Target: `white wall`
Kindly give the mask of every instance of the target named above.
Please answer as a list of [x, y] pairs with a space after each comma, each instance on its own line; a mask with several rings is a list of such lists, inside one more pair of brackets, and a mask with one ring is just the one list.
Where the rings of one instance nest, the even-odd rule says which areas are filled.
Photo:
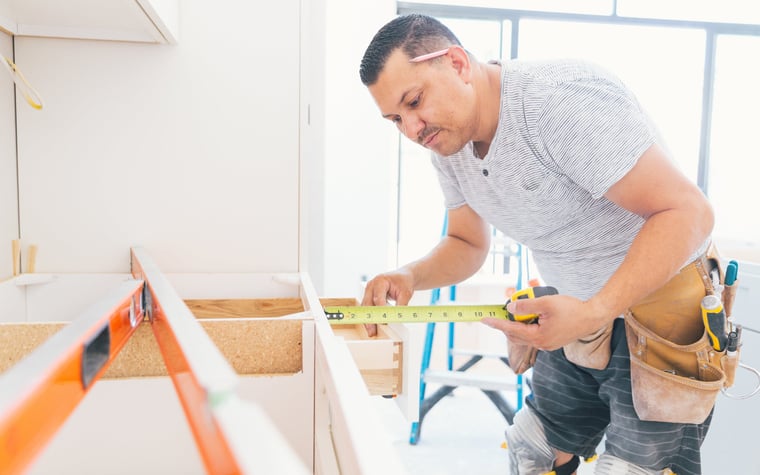
[[16, 56], [26, 75], [45, 99], [43, 112], [18, 107], [21, 234], [25, 244], [39, 244], [37, 267], [42, 272], [123, 272], [129, 269], [129, 246], [144, 245], [165, 272], [290, 272], [298, 270], [300, 0], [270, 2], [263, 13], [258, 2], [185, 0], [180, 5], [179, 44], [166, 46], [129, 43], [16, 37]]
[[[14, 88], [12, 79], [4, 67], [0, 67], [0, 281], [12, 275], [11, 240], [18, 238], [18, 225], [16, 175], [15, 131], [15, 121]], [[0, 31], [0, 55], [12, 59], [12, 38], [7, 34]], [[4, 61], [1, 57], [0, 61]]]
[[300, 156], [301, 194], [300, 205], [299, 270], [307, 272], [311, 278], [315, 288], [320, 293], [324, 286], [325, 276], [325, 191], [324, 187], [325, 153], [325, 87], [326, 79], [325, 75], [326, 7], [324, 1], [315, 1], [303, 0], [301, 20], [301, 111]]
[[396, 2], [391, 0], [360, 2], [348, 0], [327, 0], [326, 43], [326, 116], [324, 188], [326, 193], [324, 215], [326, 247], [324, 252], [325, 270], [325, 282], [321, 294], [332, 296], [353, 296], [357, 294], [362, 275], [369, 277], [395, 266], [395, 213], [397, 184], [398, 132], [388, 121], [382, 119], [375, 103], [359, 78], [359, 65], [365, 49], [378, 29], [396, 15]]
[[[37, 270], [43, 272], [125, 272], [128, 268], [129, 246], [144, 245], [166, 272], [309, 272], [320, 295], [355, 296], [362, 276], [371, 276], [395, 266], [395, 221], [398, 133], [380, 117], [376, 105], [357, 75], [361, 56], [376, 30], [396, 14], [395, 1], [355, 2], [344, 0], [275, 2], [263, 16], [255, 2], [185, 0], [180, 5], [179, 44], [168, 46], [129, 43], [16, 37], [16, 55], [28, 77], [46, 100], [44, 111], [18, 108], [21, 235], [25, 245], [38, 244]], [[19, 234], [14, 222], [0, 224], [5, 241]], [[15, 217], [15, 206], [3, 197], [2, 212]]]

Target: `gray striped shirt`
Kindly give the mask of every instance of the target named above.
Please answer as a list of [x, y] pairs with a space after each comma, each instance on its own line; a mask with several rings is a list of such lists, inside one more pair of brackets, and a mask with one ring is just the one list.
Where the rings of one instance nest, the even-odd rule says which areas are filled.
[[501, 110], [497, 130], [487, 155], [481, 160], [477, 157], [471, 142], [456, 154], [445, 157], [434, 155], [433, 164], [437, 168], [447, 208], [455, 208], [466, 204], [497, 229], [529, 248], [543, 280], [565, 294], [587, 299], [597, 292], [619, 266], [643, 222], [642, 218], [610, 202], [603, 195], [635, 165], [639, 157], [654, 143], [660, 143], [658, 132], [631, 92], [616, 78], [594, 65], [575, 61], [527, 62], [512, 60], [502, 64]]

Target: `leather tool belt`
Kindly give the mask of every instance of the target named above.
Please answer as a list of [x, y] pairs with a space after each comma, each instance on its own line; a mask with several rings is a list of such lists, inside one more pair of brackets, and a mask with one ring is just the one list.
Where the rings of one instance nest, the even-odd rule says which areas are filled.
[[[679, 423], [701, 423], [707, 418], [721, 389], [732, 386], [740, 352], [730, 356], [724, 351], [717, 351], [712, 347], [703, 323], [701, 305], [704, 296], [716, 292], [715, 283], [712, 273], [717, 272], [716, 278], [722, 285], [724, 277], [716, 247], [711, 244], [705, 253], [687, 266], [663, 286], [630, 308], [625, 315], [626, 336], [631, 357], [631, 374], [633, 403], [638, 416], [643, 420]], [[609, 362], [612, 327], [610, 323], [593, 334], [566, 345], [563, 349], [568, 360], [577, 365], [589, 368], [604, 369]], [[537, 350], [533, 346], [509, 342], [508, 348], [510, 366], [516, 374], [522, 374], [534, 365]], [[733, 302], [723, 302], [728, 309]]]
[[[731, 385], [739, 358], [738, 353], [728, 358], [726, 350], [718, 351], [713, 348], [706, 332], [702, 316], [701, 303], [704, 296], [716, 292], [715, 279], [723, 284], [723, 273], [716, 249], [712, 244], [706, 253], [685, 267], [665, 285], [630, 308], [625, 315], [626, 333], [631, 359], [631, 373], [633, 404], [637, 414], [642, 420], [679, 423], [702, 423], [709, 416], [720, 389]], [[711, 273], [717, 273], [714, 279]]]

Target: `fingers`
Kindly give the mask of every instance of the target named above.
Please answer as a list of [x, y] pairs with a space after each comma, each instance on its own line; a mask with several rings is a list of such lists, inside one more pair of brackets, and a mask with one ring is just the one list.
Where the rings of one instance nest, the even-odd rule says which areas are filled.
[[520, 322], [514, 322], [503, 319], [489, 317], [481, 320], [481, 322], [490, 327], [504, 333], [510, 341], [520, 343], [533, 344], [537, 336], [538, 325], [527, 324]]
[[413, 292], [406, 290], [401, 290], [396, 297], [396, 304], [404, 306], [404, 305], [408, 305], [408, 304], [411, 299], [413, 295]]
[[364, 324], [364, 328], [365, 328], [369, 337], [374, 337], [376, 336], [378, 332], [377, 328], [377, 324]]
[[[389, 304], [389, 299], [395, 299], [396, 303], [400, 305], [406, 305], [411, 298], [413, 292], [409, 291], [396, 291], [394, 296], [394, 287], [392, 279], [387, 276], [382, 275], [376, 277], [368, 282], [362, 300], [361, 306], [384, 306]], [[370, 338], [378, 335], [378, 329], [377, 324], [364, 324], [364, 328]]]
[[539, 315], [543, 313], [546, 303], [541, 301], [547, 297], [542, 297], [534, 299], [520, 299], [510, 302], [506, 307], [508, 311], [514, 315], [533, 315], [531, 314]]
[[368, 282], [363, 296], [362, 305], [369, 306], [382, 306], [388, 304], [388, 299], [390, 295], [392, 286], [390, 280], [382, 276], [378, 276]]

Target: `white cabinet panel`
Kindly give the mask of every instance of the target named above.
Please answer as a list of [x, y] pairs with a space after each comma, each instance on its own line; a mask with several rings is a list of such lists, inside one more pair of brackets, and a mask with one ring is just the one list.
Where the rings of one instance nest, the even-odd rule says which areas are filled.
[[155, 43], [176, 43], [178, 16], [178, 0], [0, 0], [0, 29], [4, 29], [15, 35], [26, 36], [129, 41]]
[[42, 112], [19, 106], [18, 125], [21, 234], [26, 242], [38, 244], [38, 272], [124, 272], [129, 266], [129, 248], [139, 244], [158, 257], [158, 264], [168, 272], [298, 271], [299, 173], [299, 0], [274, 2], [262, 16], [258, 2], [209, 2], [183, 1], [183, 41], [171, 47], [128, 43], [16, 37], [16, 61], [46, 101]]
[[[6, 73], [6, 69], [0, 66], [0, 281], [12, 275], [11, 241], [19, 237], [18, 220], [16, 170], [16, 163], [15, 110], [13, 93], [14, 89], [13, 82], [10, 75]], [[0, 56], [12, 58], [12, 41], [10, 36], [0, 32]], [[0, 61], [4, 61], [1, 57]]]

